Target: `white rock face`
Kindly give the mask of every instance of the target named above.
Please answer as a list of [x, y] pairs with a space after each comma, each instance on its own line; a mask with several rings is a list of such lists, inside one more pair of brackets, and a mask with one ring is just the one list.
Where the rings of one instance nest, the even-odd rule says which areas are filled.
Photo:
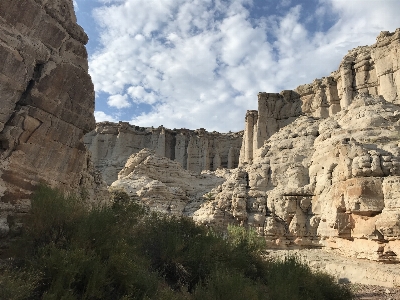
[[204, 170], [216, 170], [221, 167], [230, 169], [238, 167], [240, 149], [242, 142], [242, 132], [222, 134], [215, 132], [210, 133], [202, 129], [195, 130], [181, 129], [170, 130], [161, 126], [157, 128], [145, 128], [131, 125], [125, 122], [121, 122], [117, 124], [108, 122], [97, 123], [96, 129], [85, 136], [85, 144], [92, 153], [92, 158], [95, 166], [102, 174], [105, 181], [110, 184], [117, 179], [118, 173], [124, 166], [130, 155], [134, 154], [145, 148], [154, 150], [157, 155], [165, 157], [178, 162], [185, 169], [198, 173]]
[[191, 216], [206, 199], [206, 194], [210, 192], [212, 188], [224, 182], [226, 175], [230, 171], [222, 170], [215, 172], [204, 172], [200, 174], [184, 170], [180, 164], [167, 158], [156, 155], [154, 151], [147, 149], [143, 149], [139, 153], [131, 155], [125, 166], [119, 173], [118, 180], [113, 183], [112, 187], [124, 189], [131, 197], [138, 199], [153, 210], [178, 215], [182, 215]]
[[[130, 159], [115, 185], [124, 187], [155, 210], [192, 216], [196, 222], [222, 228], [231, 223], [253, 228], [264, 237], [269, 247], [283, 249], [322, 247], [331, 248], [350, 256], [385, 262], [397, 262], [400, 254], [400, 108], [399, 103], [400, 29], [394, 33], [382, 32], [374, 46], [356, 48], [347, 54], [338, 70], [327, 77], [299, 87], [294, 91], [284, 91], [278, 94], [258, 93], [259, 110], [247, 112], [239, 165], [237, 169], [199, 175], [189, 173], [167, 159], [141, 152]], [[200, 169], [212, 164], [220, 166], [223, 155], [205, 155], [210, 143], [199, 135], [188, 143], [186, 166], [190, 170], [192, 162]]]
[[255, 154], [251, 164], [246, 164], [232, 172], [233, 176], [220, 186], [212, 190], [215, 200], [206, 204], [193, 215], [195, 220], [204, 223], [225, 225], [231, 223], [242, 224], [254, 228], [265, 237], [269, 247], [286, 248], [319, 247], [324, 246], [340, 249], [344, 254], [381, 261], [397, 261], [395, 254], [400, 252], [400, 198], [398, 194], [400, 190], [400, 112], [398, 106], [386, 101], [381, 97], [360, 95], [355, 97], [347, 108], [332, 116], [325, 119], [303, 116], [290, 123], [271, 136]]
[[359, 47], [352, 50], [344, 57], [337, 71], [332, 72], [330, 76], [315, 80], [310, 84], [301, 85], [293, 91], [287, 90], [280, 93], [258, 93], [258, 111], [249, 111], [246, 116], [246, 124], [240, 158], [240, 164], [251, 163], [257, 151], [270, 136], [302, 115], [324, 118], [331, 116], [350, 105], [356, 95], [365, 94], [376, 96], [380, 95], [388, 102], [400, 104], [400, 28], [393, 33], [383, 31], [377, 38], [375, 45]]
[[266, 240], [270, 247], [279, 248], [329, 247], [337, 249], [348, 255], [381, 261], [396, 261], [395, 253], [400, 253], [400, 197], [400, 147], [400, 114], [399, 107], [379, 97], [359, 95], [352, 102], [349, 107], [326, 119], [302, 116], [273, 134], [256, 153], [252, 163], [233, 170], [221, 170], [198, 175], [183, 169], [179, 163], [156, 155], [154, 151], [145, 149], [131, 156], [119, 174], [119, 178], [112, 186], [122, 188], [154, 210], [177, 215], [191, 216], [196, 222], [222, 228], [231, 223], [255, 228]]

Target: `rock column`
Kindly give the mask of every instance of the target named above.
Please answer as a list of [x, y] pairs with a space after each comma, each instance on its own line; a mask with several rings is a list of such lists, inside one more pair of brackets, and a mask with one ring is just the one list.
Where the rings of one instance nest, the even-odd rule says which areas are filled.
[[254, 135], [255, 132], [257, 135], [257, 127], [258, 112], [255, 110], [250, 110], [246, 112], [245, 123], [245, 129], [240, 155], [240, 164], [249, 163], [251, 163], [253, 158]]
[[339, 70], [340, 70], [341, 79], [342, 91], [342, 97], [340, 102], [341, 106], [341, 108], [345, 108], [349, 106], [351, 103], [354, 96], [354, 92], [353, 83], [354, 79], [353, 68], [353, 61], [349, 59], [350, 60], [344, 60], [341, 65]]

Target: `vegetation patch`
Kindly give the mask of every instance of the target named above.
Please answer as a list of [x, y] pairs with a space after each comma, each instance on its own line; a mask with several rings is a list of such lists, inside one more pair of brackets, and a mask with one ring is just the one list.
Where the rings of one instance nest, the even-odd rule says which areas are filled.
[[281, 261], [264, 261], [259, 254], [264, 244], [254, 232], [236, 227], [228, 227], [228, 234], [220, 234], [207, 227], [195, 225], [190, 219], [173, 217], [152, 213], [120, 194], [116, 195], [112, 206], [86, 209], [83, 200], [75, 197], [66, 197], [59, 191], [41, 185], [32, 199], [32, 210], [27, 220], [21, 237], [13, 247], [14, 257], [0, 269], [0, 299], [7, 299], [218, 299], [222, 300], [249, 299], [336, 299], [352, 299], [352, 294], [346, 287], [336, 283], [333, 278], [325, 274], [312, 272], [309, 267], [292, 257]]

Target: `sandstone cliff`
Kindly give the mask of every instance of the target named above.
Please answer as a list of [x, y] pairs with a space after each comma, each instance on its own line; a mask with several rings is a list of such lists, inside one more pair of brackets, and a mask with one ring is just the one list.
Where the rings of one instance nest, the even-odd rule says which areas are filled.
[[145, 128], [131, 125], [125, 122], [121, 122], [117, 124], [108, 122], [97, 123], [96, 129], [85, 136], [85, 143], [92, 154], [93, 161], [95, 166], [102, 174], [105, 181], [110, 184], [117, 179], [118, 172], [122, 169], [130, 156], [145, 148], [154, 150], [157, 155], [165, 157], [180, 163], [183, 168], [187, 170], [199, 173], [203, 170], [216, 170], [219, 168], [226, 168], [230, 169], [238, 167], [240, 149], [242, 141], [242, 133], [229, 133], [223, 134], [216, 132], [208, 132], [204, 129], [193, 130], [183, 129], [178, 129], [170, 130], [161, 126], [157, 128]]
[[[211, 181], [195, 198], [196, 205], [188, 206], [187, 194], [188, 186], [178, 192], [176, 178], [183, 178], [190, 185], [195, 181], [177, 171], [177, 164], [171, 169], [165, 159], [157, 170], [155, 159], [145, 158], [154, 163], [152, 168], [136, 156], [126, 166], [131, 174], [135, 174], [133, 184], [124, 179], [126, 171], [120, 173], [121, 178], [114, 184], [128, 190], [133, 186], [135, 195], [154, 209], [167, 211], [172, 199], [181, 199], [181, 203], [175, 203], [175, 214], [184, 214], [187, 210], [196, 222], [222, 228], [229, 224], [238, 224], [256, 229], [266, 240], [269, 247], [285, 249], [317, 247], [324, 247], [337, 249], [347, 255], [385, 262], [398, 262], [400, 253], [400, 144], [399, 69], [400, 29], [393, 33], [381, 33], [374, 46], [357, 48], [349, 52], [341, 64], [339, 70], [328, 77], [308, 85], [300, 86], [294, 91], [284, 91], [279, 94], [259, 93], [259, 111], [247, 111], [239, 168], [224, 172], [220, 170], [220, 179], [212, 189]], [[209, 175], [219, 177], [210, 171]], [[205, 198], [198, 197], [205, 192]]]
[[77, 25], [72, 0], [0, 0], [0, 7], [0, 108], [0, 236], [4, 236], [18, 227], [18, 216], [29, 209], [29, 196], [37, 182], [43, 182], [68, 190], [77, 191], [82, 188], [88, 191], [93, 199], [97, 189], [101, 189], [101, 180], [93, 168], [83, 142], [83, 135], [95, 128], [94, 111], [94, 89], [88, 71], [87, 53], [85, 47], [88, 39], [82, 28]]
[[246, 116], [244, 137], [240, 157], [240, 163], [251, 163], [255, 153], [269, 137], [283, 127], [292, 122], [301, 115], [306, 115], [321, 118], [325, 118], [331, 116], [350, 105], [356, 95], [362, 93], [372, 95], [382, 95], [387, 102], [400, 104], [400, 28], [393, 33], [387, 32], [381, 32], [373, 46], [362, 46], [349, 51], [340, 64], [339, 69], [327, 77], [315, 80], [310, 84], [301, 85], [293, 91], [287, 90], [280, 93], [258, 93], [258, 111], [249, 111]]
[[[344, 253], [359, 257], [383, 261], [396, 261], [400, 251], [400, 201], [396, 191], [400, 189], [399, 178], [399, 146], [400, 82], [400, 28], [393, 33], [383, 32], [378, 36], [376, 44], [352, 49], [343, 59], [338, 70], [327, 77], [299, 87], [292, 91], [284, 91], [279, 94], [258, 93], [258, 111], [249, 111], [246, 116], [245, 129], [240, 161], [242, 173], [249, 177], [248, 189], [244, 188], [243, 176], [228, 187], [219, 188], [216, 202], [219, 206], [228, 208], [232, 221], [254, 227], [265, 237], [270, 246], [282, 248], [324, 246], [341, 249]], [[203, 214], [200, 209], [197, 217], [199, 221], [210, 222], [220, 217]], [[235, 212], [237, 203], [241, 203], [242, 213]]]
[[119, 172], [117, 181], [112, 183], [111, 188], [123, 189], [130, 196], [156, 211], [181, 216], [191, 216], [206, 200], [210, 200], [211, 195], [207, 196], [211, 189], [223, 183], [226, 179], [225, 177], [230, 174], [228, 170], [222, 169], [215, 172], [203, 172], [200, 174], [183, 169], [180, 163], [158, 155], [153, 150], [147, 149], [143, 149], [139, 152], [131, 155], [126, 163], [124, 168]]
[[302, 116], [273, 134], [256, 153], [252, 164], [238, 168], [226, 182], [212, 190], [215, 200], [204, 204], [194, 215], [194, 219], [200, 223], [217, 225], [233, 223], [240, 224], [254, 228], [265, 237], [269, 246], [277, 248], [319, 247], [326, 246], [339, 249], [349, 255], [382, 261], [397, 261], [396, 254], [400, 254], [400, 199], [398, 195], [400, 188], [400, 108], [378, 96], [359, 95], [353, 99], [351, 104], [340, 112], [326, 119]]

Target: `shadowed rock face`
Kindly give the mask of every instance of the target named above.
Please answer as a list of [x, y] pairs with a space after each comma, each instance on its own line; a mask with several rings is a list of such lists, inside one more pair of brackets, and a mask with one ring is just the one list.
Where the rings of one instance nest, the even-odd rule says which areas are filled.
[[118, 173], [124, 166], [130, 155], [138, 153], [142, 149], [146, 148], [154, 150], [157, 155], [168, 158], [177, 162], [186, 170], [199, 173], [204, 170], [216, 170], [219, 168], [225, 168], [232, 169], [238, 167], [240, 149], [242, 141], [242, 132], [236, 133], [228, 133], [208, 132], [202, 128], [197, 130], [181, 129], [168, 129], [161, 126], [157, 128], [147, 128], [131, 125], [125, 122], [114, 123], [108, 122], [97, 123], [96, 129], [85, 136], [85, 143], [92, 154], [93, 161], [95, 166], [102, 174], [105, 181], [110, 184], [117, 179]]
[[80, 187], [88, 190], [92, 200], [101, 181], [91, 167], [90, 159], [83, 143], [83, 135], [95, 128], [94, 111], [94, 88], [88, 73], [87, 53], [85, 47], [88, 39], [82, 28], [77, 25], [72, 0], [0, 0], [0, 7], [0, 189], [0, 236], [4, 236], [18, 226], [18, 216], [29, 209], [29, 196], [37, 182], [45, 182], [52, 186], [56, 186], [69, 191], [78, 191]]

